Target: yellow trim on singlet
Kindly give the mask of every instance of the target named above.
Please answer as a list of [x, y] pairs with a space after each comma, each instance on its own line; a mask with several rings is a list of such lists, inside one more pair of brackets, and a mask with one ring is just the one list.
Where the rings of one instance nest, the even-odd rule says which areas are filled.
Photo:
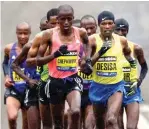
[[[138, 75], [137, 67], [135, 68], [131, 68], [130, 63], [124, 58], [123, 68], [124, 80], [124, 81], [129, 82], [133, 82], [137, 81], [137, 75], [138, 77], [137, 73]], [[128, 40], [128, 44], [131, 50], [132, 54], [131, 54], [136, 60], [135, 56], [134, 51], [134, 43], [129, 41]]]
[[[118, 35], [112, 34], [113, 38], [114, 38], [114, 42], [112, 42], [112, 47], [104, 54], [100, 57], [93, 67], [93, 81], [97, 82], [95, 83], [106, 84], [114, 84], [119, 82], [123, 80], [122, 67], [122, 58], [123, 60], [122, 46], [120, 42], [120, 37]], [[96, 44], [97, 48], [96, 49], [96, 53], [101, 49], [103, 42], [99, 35], [100, 34], [94, 34], [94, 36], [96, 40]]]

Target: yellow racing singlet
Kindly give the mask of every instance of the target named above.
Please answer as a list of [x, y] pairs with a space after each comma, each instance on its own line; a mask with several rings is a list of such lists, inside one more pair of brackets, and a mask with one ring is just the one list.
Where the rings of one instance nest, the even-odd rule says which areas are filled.
[[[114, 42], [112, 42], [112, 47], [104, 54], [100, 57], [93, 67], [93, 81], [97, 82], [95, 83], [106, 84], [114, 84], [119, 82], [123, 80], [122, 67], [123, 60], [122, 60], [124, 55], [123, 55], [121, 42], [120, 41], [120, 37], [118, 35], [114, 34], [112, 34], [113, 38], [114, 38]], [[94, 34], [96, 41], [97, 48], [96, 49], [96, 53], [100, 50], [103, 44], [103, 42], [99, 35], [100, 34]]]
[[[128, 61], [124, 58], [123, 65], [124, 80], [126, 82], [133, 82], [137, 81], [137, 67], [135, 68], [131, 68], [131, 67]], [[133, 56], [135, 59], [134, 52], [134, 43], [133, 43], [129, 41], [128, 40], [128, 44], [131, 50]]]

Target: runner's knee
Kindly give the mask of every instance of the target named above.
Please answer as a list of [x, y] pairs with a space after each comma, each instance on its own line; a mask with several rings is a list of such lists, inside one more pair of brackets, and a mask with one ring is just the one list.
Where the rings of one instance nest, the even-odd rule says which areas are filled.
[[108, 126], [115, 126], [117, 123], [117, 119], [115, 115], [113, 114], [111, 114], [107, 117], [106, 122]]
[[8, 115], [8, 120], [11, 121], [17, 120], [18, 114], [18, 112], [16, 111], [12, 111], [14, 112], [9, 112]]
[[131, 124], [127, 124], [127, 129], [136, 129], [136, 124], [135, 126], [132, 122]]
[[74, 118], [75, 117], [79, 117], [80, 115], [80, 108], [72, 108], [74, 109], [70, 109], [70, 116]]

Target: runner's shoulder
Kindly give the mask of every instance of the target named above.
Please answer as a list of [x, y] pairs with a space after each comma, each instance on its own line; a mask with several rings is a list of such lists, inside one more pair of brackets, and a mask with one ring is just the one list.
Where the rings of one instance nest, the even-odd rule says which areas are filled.
[[43, 39], [51, 39], [54, 31], [57, 31], [59, 29], [56, 27], [54, 28], [48, 29], [41, 32], [41, 35]]
[[[80, 35], [88, 34], [87, 33], [87, 32], [85, 28], [78, 28]], [[76, 26], [75, 28], [77, 28]]]
[[9, 55], [10, 50], [11, 50], [14, 43], [10, 43], [6, 45], [4, 49], [5, 54]]

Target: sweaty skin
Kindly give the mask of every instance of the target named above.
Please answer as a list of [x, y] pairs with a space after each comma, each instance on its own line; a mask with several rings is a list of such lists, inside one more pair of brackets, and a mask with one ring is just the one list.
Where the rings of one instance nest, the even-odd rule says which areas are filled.
[[[37, 65], [41, 66], [42, 65], [46, 64], [53, 60], [55, 58], [53, 54], [52, 55], [48, 49], [52, 48], [51, 47], [52, 43], [53, 30], [57, 31], [60, 38], [61, 42], [67, 45], [67, 43], [71, 43], [74, 39], [74, 34], [72, 30], [72, 26], [73, 14], [72, 8], [71, 8], [66, 5], [63, 5], [67, 7], [58, 8], [60, 9], [58, 17], [58, 20], [59, 26], [53, 29], [50, 29], [43, 32], [41, 36], [42, 37], [42, 41], [41, 41], [37, 56]], [[71, 120], [70, 118], [69, 128], [76, 129], [78, 128], [79, 124], [79, 116], [80, 112], [79, 108], [80, 96], [80, 92], [79, 92], [75, 90], [69, 93], [66, 98], [68, 102], [70, 108], [69, 112], [70, 116]], [[64, 108], [64, 103], [60, 104], [55, 104], [57, 105], [50, 104], [53, 118], [54, 126], [55, 124], [55, 129], [59, 129], [63, 128], [63, 119], [62, 119]], [[84, 49], [86, 54], [86, 58], [89, 58], [90, 56], [90, 50], [88, 41], [88, 37], [86, 31], [83, 29], [79, 29], [79, 32], [81, 40], [83, 43], [85, 47]], [[38, 42], [37, 38], [36, 37], [33, 43]], [[47, 54], [46, 52], [47, 50]], [[45, 56], [46, 55], [48, 56]]]
[[[42, 65], [46, 64], [52, 60], [54, 59], [54, 55], [49, 55], [44, 57], [46, 51], [49, 44], [50, 43], [52, 43], [51, 38], [52, 40], [53, 29], [49, 29], [51, 30], [47, 30], [43, 33], [42, 37], [42, 41], [38, 52], [37, 63], [37, 65], [41, 66]], [[86, 32], [84, 28], [79, 28], [80, 35], [82, 42], [85, 46], [84, 50], [86, 53], [86, 58], [89, 58], [90, 56], [90, 51], [91, 53], [90, 48], [88, 41], [88, 37]], [[63, 41], [64, 42], [71, 42], [69, 41], [70, 39], [73, 35], [72, 33], [68, 38], [64, 38]], [[60, 31], [58, 27], [57, 30], [58, 31]]]
[[[40, 29], [42, 32], [39, 33], [34, 37], [31, 48], [30, 49], [27, 56], [27, 64], [28, 66], [32, 66], [36, 65], [36, 58], [38, 50], [40, 46], [40, 44], [42, 40], [42, 34], [44, 30], [51, 28], [53, 28], [57, 26], [57, 15], [55, 11], [53, 14], [53, 11], [55, 10], [56, 11], [56, 8], [54, 9], [49, 10], [47, 13], [48, 17], [48, 19], [44, 17], [45, 18], [41, 19], [40, 25]], [[45, 104], [39, 103], [40, 112], [40, 116], [42, 121], [43, 129], [51, 129], [52, 127], [51, 113], [49, 104]]]
[[[130, 57], [131, 59], [131, 51], [128, 45], [127, 39], [126, 38], [121, 36], [120, 39], [123, 51], [124, 56], [128, 58]], [[91, 36], [89, 38], [90, 43], [93, 48], [95, 48], [95, 49], [94, 53], [96, 50], [96, 41], [95, 37]], [[92, 58], [92, 66], [94, 66], [94, 65], [100, 57], [100, 56], [97, 52]]]
[[32, 41], [32, 45], [28, 53], [26, 62], [28, 66], [31, 66], [36, 65], [36, 57], [40, 44], [42, 40], [42, 35], [43, 31], [39, 33], [38, 33]]

